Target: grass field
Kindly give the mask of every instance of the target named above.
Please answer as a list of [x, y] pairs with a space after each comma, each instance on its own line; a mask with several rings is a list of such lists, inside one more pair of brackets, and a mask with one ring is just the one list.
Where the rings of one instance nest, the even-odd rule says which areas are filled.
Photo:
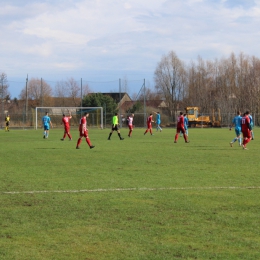
[[232, 149], [229, 144], [236, 134], [226, 129], [189, 129], [190, 143], [186, 144], [182, 138], [174, 145], [175, 129], [168, 128], [161, 132], [154, 132], [155, 136], [143, 135], [144, 129], [134, 129], [132, 138], [127, 138], [127, 129], [121, 129], [123, 141], [114, 133], [110, 141], [106, 140], [110, 129], [101, 130], [89, 129], [90, 138], [95, 148], [90, 150], [84, 140], [79, 150], [75, 150], [78, 131], [72, 130], [73, 141], [59, 141], [63, 133], [62, 129], [51, 129], [49, 139], [42, 139], [42, 130], [16, 130], [8, 132], [0, 131], [0, 259], [39, 260], [57, 260], [72, 259], [93, 260], [138, 259], [142, 260], [181, 259], [260, 259], [260, 170], [259, 143], [260, 129], [255, 129], [255, 140], [250, 142], [246, 151], [239, 147], [237, 142]]

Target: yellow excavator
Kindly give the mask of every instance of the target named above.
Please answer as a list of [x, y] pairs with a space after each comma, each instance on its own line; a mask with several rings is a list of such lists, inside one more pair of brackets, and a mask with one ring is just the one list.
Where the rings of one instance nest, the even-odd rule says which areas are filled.
[[217, 119], [216, 121], [215, 112], [213, 108], [212, 115], [212, 119], [211, 121], [210, 116], [206, 115], [200, 115], [199, 112], [199, 107], [187, 107], [185, 108], [187, 116], [187, 117], [189, 121], [189, 127], [221, 127], [221, 120], [220, 109], [218, 109], [218, 121]]

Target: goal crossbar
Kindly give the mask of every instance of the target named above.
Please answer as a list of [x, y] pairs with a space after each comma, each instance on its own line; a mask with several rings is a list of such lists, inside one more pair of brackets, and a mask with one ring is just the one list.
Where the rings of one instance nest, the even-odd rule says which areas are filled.
[[38, 114], [39, 110], [41, 113], [49, 112], [47, 113], [58, 116], [60, 115], [62, 117], [63, 114], [68, 114], [69, 112], [73, 115], [78, 115], [83, 116], [81, 115], [85, 112], [89, 112], [93, 111], [100, 110], [100, 127], [103, 128], [103, 107], [36, 107], [35, 110], [35, 128], [37, 131], [38, 127], [38, 120], [41, 120], [41, 118], [38, 118]]

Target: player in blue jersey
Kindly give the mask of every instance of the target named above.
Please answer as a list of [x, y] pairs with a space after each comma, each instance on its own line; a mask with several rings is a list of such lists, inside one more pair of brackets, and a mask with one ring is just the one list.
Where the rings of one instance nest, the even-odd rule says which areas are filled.
[[42, 124], [44, 129], [44, 133], [43, 138], [48, 138], [49, 134], [50, 125], [52, 128], [53, 126], [51, 120], [48, 114], [48, 112], [46, 112], [45, 116], [42, 117]]
[[230, 145], [232, 148], [234, 141], [235, 143], [238, 139], [239, 145], [240, 147], [241, 145], [241, 126], [242, 122], [240, 121], [242, 121], [241, 112], [239, 111], [237, 111], [237, 116], [235, 116], [232, 122], [232, 125], [230, 126], [230, 130], [232, 130], [232, 126], [235, 126], [235, 130], [236, 136], [232, 141], [231, 143], [230, 141]]
[[251, 129], [251, 140], [254, 140], [253, 125], [254, 127], [253, 118], [251, 114], [249, 114], [250, 123], [252, 131]]
[[[187, 114], [183, 114], [184, 118], [184, 127], [186, 135], [188, 136], [188, 126], [189, 122], [188, 121]], [[180, 136], [182, 136], [182, 133], [180, 133]]]
[[156, 112], [152, 111], [156, 114], [156, 120], [157, 128], [156, 126], [157, 132], [159, 129], [161, 133], [162, 129], [160, 125], [161, 123], [161, 117], [160, 112]]

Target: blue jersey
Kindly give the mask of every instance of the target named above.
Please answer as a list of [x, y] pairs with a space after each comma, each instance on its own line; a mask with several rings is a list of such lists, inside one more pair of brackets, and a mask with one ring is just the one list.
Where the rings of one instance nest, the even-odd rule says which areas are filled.
[[241, 131], [241, 129], [242, 117], [239, 115], [235, 117], [234, 118], [232, 122], [235, 126], [235, 129]]
[[188, 123], [189, 125], [188, 120], [188, 119], [185, 115], [184, 120], [184, 129], [187, 130], [188, 128]]
[[159, 124], [161, 123], [160, 114], [157, 113], [156, 120], [158, 125]]
[[49, 126], [50, 122], [51, 121], [49, 116], [45, 115], [44, 117], [43, 115], [42, 121], [44, 126]]
[[251, 126], [253, 126], [253, 119], [251, 115], [249, 115], [250, 123]]

